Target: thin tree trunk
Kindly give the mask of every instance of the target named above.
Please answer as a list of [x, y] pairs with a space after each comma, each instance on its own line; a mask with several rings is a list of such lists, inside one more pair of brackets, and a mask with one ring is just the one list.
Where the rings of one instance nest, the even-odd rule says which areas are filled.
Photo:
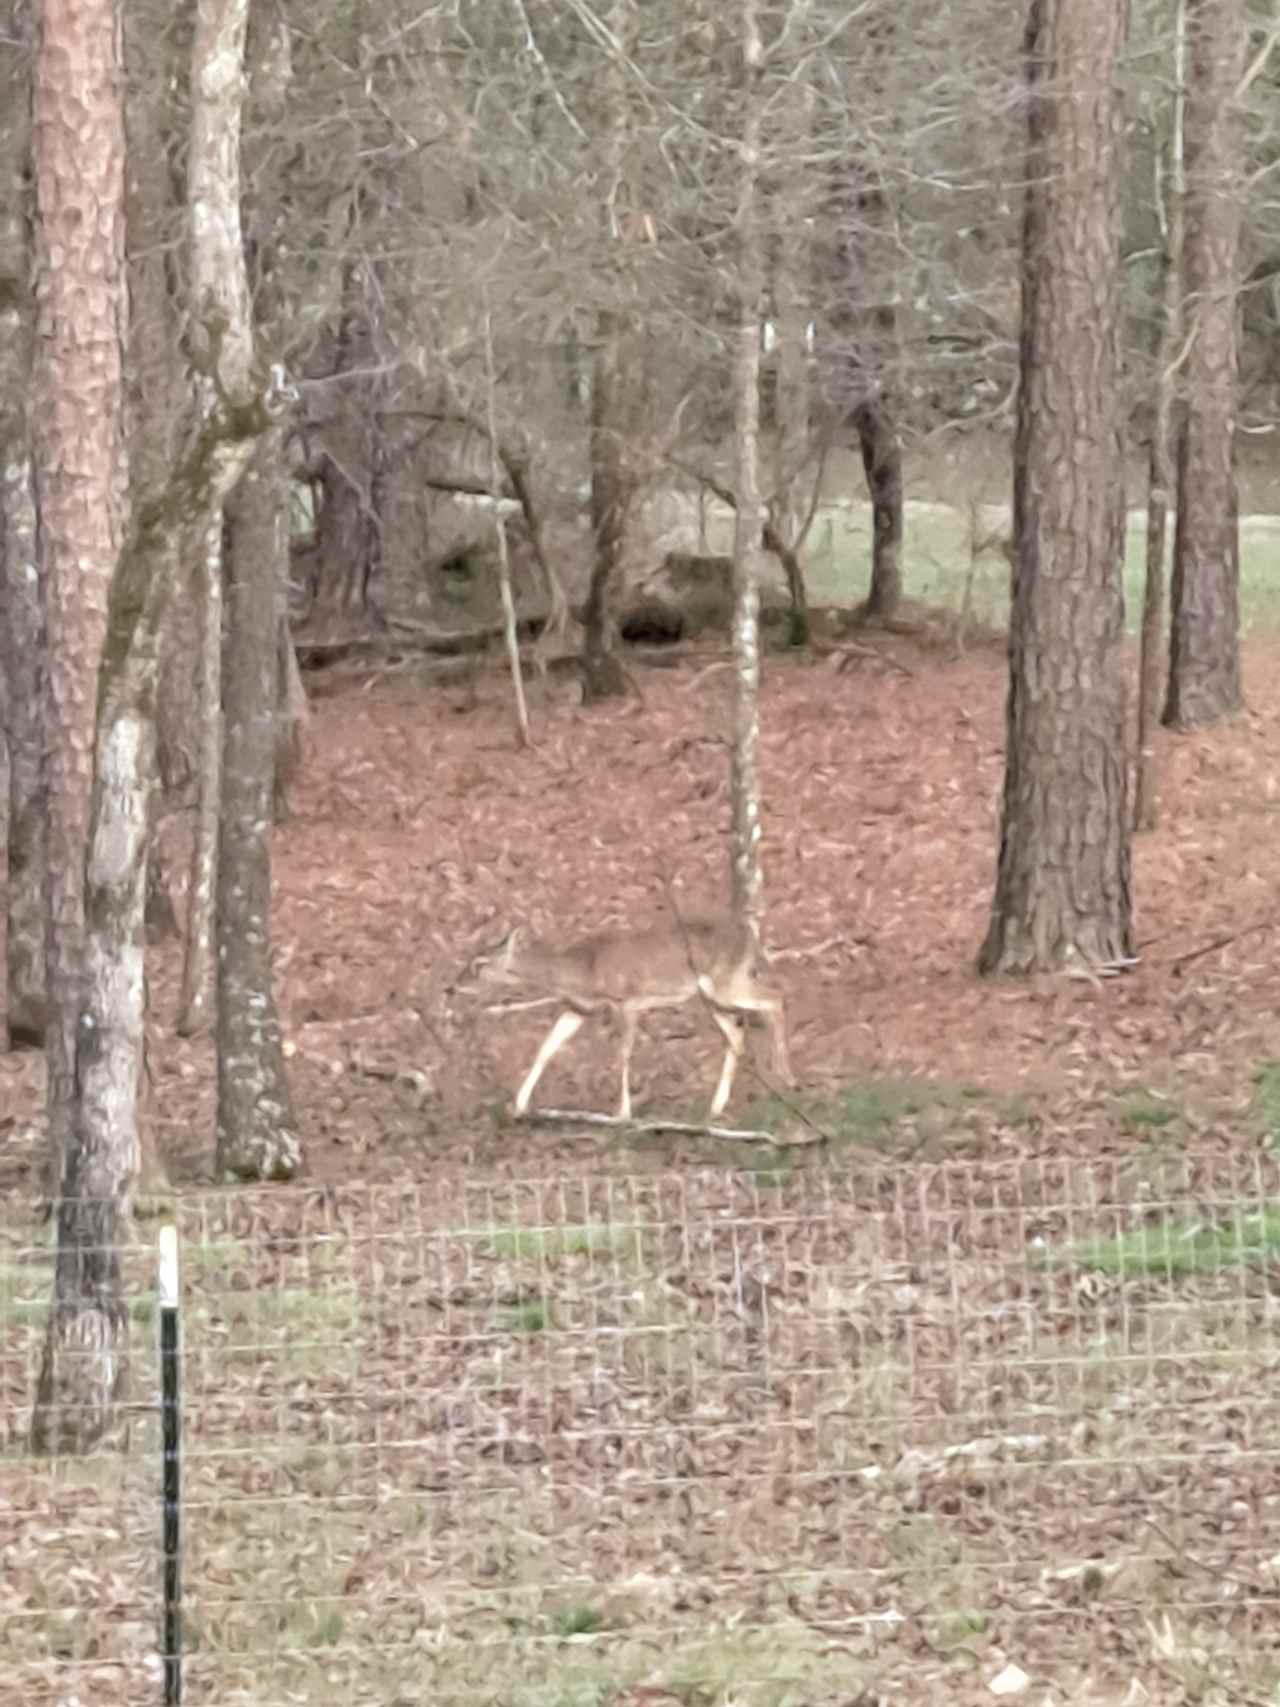
[[759, 463], [760, 393], [760, 324], [764, 277], [764, 256], [758, 204], [762, 118], [763, 51], [756, 0], [742, 0], [743, 106], [738, 213], [739, 320], [734, 377], [736, 503], [733, 558], [733, 687], [730, 783], [731, 839], [731, 903], [734, 917], [759, 953], [763, 926], [763, 887], [759, 761], [760, 644], [759, 639], [759, 565], [762, 518]]
[[812, 407], [808, 329], [813, 313], [811, 288], [812, 260], [804, 211], [808, 204], [803, 191], [803, 173], [795, 172], [785, 196], [775, 199], [779, 220], [773, 292], [778, 331], [775, 449], [772, 512], [773, 527], [789, 554], [788, 585], [791, 601], [789, 640], [793, 646], [807, 646], [809, 635], [806, 587], [798, 556], [804, 517], [798, 490], [800, 474], [809, 457]]
[[217, 1170], [220, 1176], [249, 1180], [292, 1178], [302, 1164], [301, 1147], [294, 1120], [272, 981], [270, 820], [275, 743], [274, 718], [276, 693], [275, 580], [279, 555], [287, 549], [287, 495], [284, 478], [282, 430], [267, 434], [231, 508], [226, 563], [227, 622], [223, 666], [224, 750], [217, 883]]
[[594, 555], [584, 614], [582, 665], [584, 699], [589, 702], [626, 693], [626, 677], [616, 653], [616, 603], [621, 584], [627, 522], [632, 493], [627, 460], [624, 402], [627, 380], [622, 370], [620, 316], [609, 310], [599, 316], [599, 342], [594, 360], [591, 411], [591, 515]]
[[[158, 92], [182, 88], [189, 74], [189, 43], [182, 29], [166, 30], [160, 40], [146, 7], [122, 7], [126, 89], [140, 92], [129, 104], [126, 191], [126, 255], [129, 290], [128, 360], [126, 367], [126, 419], [131, 493], [152, 493], [164, 488], [181, 450], [176, 435], [190, 422], [190, 376], [182, 345], [183, 325], [189, 306], [172, 238], [182, 219], [180, 176], [173, 169], [172, 151], [174, 108]], [[156, 714], [159, 777], [151, 799], [146, 910], [147, 941], [153, 944], [181, 934], [169, 887], [165, 845], [157, 831], [166, 805], [172, 805], [190, 764], [189, 745], [198, 738], [198, 711], [191, 660], [194, 612], [187, 613], [189, 567], [174, 560], [163, 571], [175, 582], [175, 596], [166, 602]]]
[[873, 535], [871, 580], [864, 610], [866, 617], [884, 619], [891, 617], [900, 605], [903, 590], [901, 556], [904, 526], [904, 493], [901, 447], [897, 431], [884, 398], [877, 392], [863, 398], [854, 409], [853, 420], [858, 435], [863, 465], [872, 506]]
[[983, 972], [1025, 972], [1121, 966], [1132, 956], [1132, 907], [1127, 779], [1122, 576], [1125, 525], [1118, 384], [1120, 107], [1117, 74], [1127, 0], [1031, 0], [1027, 29], [1028, 147], [1023, 236], [1023, 329], [1014, 488], [1016, 563], [1011, 621], [1006, 766], [1000, 853], [991, 923], [978, 963]]
[[549, 604], [546, 622], [538, 641], [537, 656], [543, 661], [553, 646], [563, 643], [569, 620], [570, 608], [563, 581], [547, 549], [540, 511], [534, 499], [528, 465], [523, 454], [514, 454], [499, 445], [498, 450], [514, 495], [520, 505], [532, 552], [546, 588]]
[[1159, 718], [1166, 663], [1164, 624], [1168, 522], [1173, 472], [1171, 445], [1176, 387], [1175, 364], [1181, 339], [1179, 258], [1181, 254], [1183, 185], [1182, 126], [1185, 33], [1185, 2], [1178, 0], [1175, 13], [1174, 63], [1168, 134], [1158, 156], [1156, 196], [1161, 237], [1160, 272], [1153, 343], [1153, 415], [1149, 453], [1146, 556], [1140, 647], [1134, 829], [1151, 830], [1157, 826], [1159, 806], [1159, 770], [1155, 734]]
[[276, 590], [276, 631], [277, 687], [275, 730], [275, 762], [273, 784], [273, 814], [276, 824], [285, 822], [291, 810], [294, 789], [306, 765], [309, 743], [310, 707], [293, 640], [289, 615], [288, 554], [281, 558], [281, 571]]
[[[630, 310], [614, 305], [598, 312], [592, 374], [590, 429], [591, 498], [590, 507], [594, 556], [583, 618], [584, 632], [580, 664], [585, 703], [625, 694], [628, 679], [616, 654], [616, 604], [621, 589], [628, 520], [635, 489], [630, 440], [636, 430], [633, 375], [625, 355], [632, 341]], [[605, 238], [617, 257], [615, 290], [625, 290], [625, 238], [620, 212], [626, 186], [629, 120], [623, 64], [632, 32], [631, 0], [613, 0], [608, 19], [615, 49], [607, 78]]]
[[[898, 334], [896, 310], [889, 301], [868, 302], [869, 295], [883, 299], [888, 292], [880, 250], [892, 210], [874, 164], [854, 153], [836, 164], [831, 196], [830, 289], [837, 293], [831, 324], [842, 358], [836, 366], [836, 416], [851, 423], [857, 433], [873, 516], [871, 578], [862, 616], [884, 620], [893, 615], [902, 597], [901, 557], [904, 491], [901, 450], [886, 374]], [[892, 60], [896, 53], [896, 21], [887, 13], [870, 28], [865, 46], [873, 85], [879, 81], [878, 65]]]
[[179, 1036], [192, 1037], [207, 1028], [212, 994], [217, 842], [219, 821], [222, 732], [221, 697], [222, 601], [222, 518], [220, 512], [207, 526], [203, 552], [199, 554], [196, 594], [200, 627], [197, 696], [199, 738], [196, 771], [197, 796], [188, 887], [188, 899], [180, 1002], [176, 1029]]
[[1238, 357], [1236, 296], [1242, 211], [1241, 136], [1238, 98], [1246, 41], [1242, 0], [1187, 0], [1188, 53], [1184, 124], [1183, 325], [1189, 337], [1185, 370], [1185, 413], [1181, 424], [1168, 693], [1163, 720], [1178, 729], [1201, 729], [1240, 709], [1242, 702], [1239, 632], [1239, 529], [1234, 457]]
[[[512, 684], [517, 740], [520, 748], [531, 746], [531, 738], [518, 639], [517, 617], [512, 589], [509, 551], [504, 518], [496, 503], [493, 511], [496, 536], [500, 595], [503, 613], [504, 638]], [[495, 495], [501, 490], [501, 474], [496, 415], [496, 380], [491, 319], [486, 305], [484, 320], [491, 484]]]
[[788, 94], [784, 111], [787, 124], [786, 143], [789, 156], [771, 196], [773, 232], [772, 297], [778, 335], [773, 490], [769, 508], [775, 531], [792, 555], [796, 573], [787, 575], [791, 602], [789, 639], [792, 645], [805, 646], [809, 637], [807, 594], [798, 556], [807, 508], [800, 500], [799, 482], [810, 456], [813, 403], [813, 367], [809, 330], [814, 318], [814, 257], [810, 226], [813, 211], [812, 172], [806, 160], [812, 146], [814, 88], [807, 75]]

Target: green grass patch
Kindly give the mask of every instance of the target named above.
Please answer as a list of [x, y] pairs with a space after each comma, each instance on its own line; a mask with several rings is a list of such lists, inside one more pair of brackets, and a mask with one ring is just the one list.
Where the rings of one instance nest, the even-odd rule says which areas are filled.
[[[0, 1259], [0, 1334], [9, 1329], [42, 1330], [48, 1317], [53, 1285], [53, 1268], [51, 1264], [33, 1265]], [[130, 1319], [136, 1325], [146, 1325], [155, 1319], [156, 1296], [153, 1290], [132, 1293], [126, 1301]]]
[[[941, 1147], [949, 1156], [980, 1141], [993, 1124], [1024, 1125], [1032, 1118], [1026, 1098], [1003, 1096], [980, 1087], [923, 1079], [876, 1076], [848, 1084], [831, 1097], [809, 1097], [799, 1094], [784, 1099], [773, 1097], [758, 1098], [746, 1111], [743, 1124], [774, 1133], [794, 1123], [798, 1111], [831, 1146], [891, 1147], [897, 1141], [918, 1142], [922, 1156]], [[758, 1158], [749, 1169], [762, 1183], [783, 1186], [795, 1161], [790, 1156], [782, 1168], [774, 1158]]]
[[363, 1337], [363, 1300], [354, 1283], [344, 1282], [315, 1290], [299, 1284], [244, 1293], [215, 1291], [194, 1296], [186, 1313], [188, 1339], [193, 1343], [216, 1331], [222, 1341], [222, 1356], [234, 1363], [254, 1363], [268, 1357], [299, 1371], [315, 1365], [326, 1369], [343, 1368], [356, 1356]]
[[1144, 1088], [1136, 1088], [1117, 1099], [1113, 1106], [1116, 1117], [1123, 1129], [1136, 1134], [1167, 1132], [1181, 1123], [1183, 1119], [1182, 1109], [1157, 1092]]
[[495, 1258], [520, 1261], [554, 1262], [566, 1257], [607, 1254], [639, 1263], [643, 1256], [643, 1239], [639, 1228], [606, 1224], [583, 1224], [558, 1226], [496, 1226], [482, 1230], [477, 1236], [478, 1246], [486, 1254]]
[[1046, 1261], [1117, 1276], [1182, 1276], [1264, 1264], [1280, 1257], [1280, 1205], [1272, 1206], [1222, 1222], [1173, 1221], [1136, 1229], [1115, 1237], [1084, 1240], [1046, 1257]]
[[559, 1610], [553, 1614], [550, 1621], [552, 1633], [561, 1638], [596, 1634], [605, 1628], [606, 1618], [601, 1610], [588, 1604], [575, 1604]]
[[1280, 1146], [1280, 1060], [1270, 1059], [1260, 1063], [1254, 1074], [1254, 1103], [1257, 1115], [1263, 1127], [1266, 1141], [1269, 1148]]
[[502, 1319], [502, 1324], [506, 1331], [517, 1334], [539, 1334], [555, 1326], [553, 1309], [549, 1299], [534, 1299], [516, 1306], [505, 1312]]

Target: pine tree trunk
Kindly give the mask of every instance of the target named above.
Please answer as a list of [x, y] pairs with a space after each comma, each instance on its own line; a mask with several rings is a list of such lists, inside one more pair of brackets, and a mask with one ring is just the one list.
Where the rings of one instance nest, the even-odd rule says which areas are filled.
[[1000, 853], [992, 919], [979, 964], [984, 972], [1028, 972], [1122, 964], [1133, 954], [1123, 643], [1124, 514], [1118, 378], [1120, 104], [1117, 71], [1126, 13], [1126, 0], [1031, 0], [1026, 46], [1029, 89], [1028, 154], [1024, 215], [1022, 365], [1014, 482], [1016, 561], [1011, 619], [1006, 768]]
[[1189, 340], [1183, 377], [1186, 401], [1179, 454], [1178, 509], [1174, 554], [1169, 684], [1163, 720], [1180, 729], [1203, 728], [1238, 710], [1242, 703], [1239, 631], [1239, 537], [1234, 455], [1237, 376], [1237, 291], [1242, 208], [1241, 157], [1242, 142], [1237, 93], [1244, 66], [1245, 30], [1242, 0], [1187, 0], [1188, 55], [1185, 112], [1185, 202], [1183, 244], [1183, 325]]
[[76, 1110], [76, 1033], [81, 1004], [85, 863], [92, 783], [98, 667], [106, 632], [108, 591], [121, 543], [126, 497], [122, 359], [126, 310], [124, 259], [124, 141], [118, 20], [113, 0], [44, 0], [37, 10], [33, 102], [35, 333], [31, 430], [47, 652], [45, 756], [48, 821], [48, 1029], [46, 1037], [51, 1191], [58, 1194]]
[[[32, 117], [35, 223], [36, 332], [31, 421], [47, 649], [45, 761], [48, 807], [49, 1023], [46, 1037], [51, 1193], [57, 1198], [55, 1296], [49, 1319], [32, 1423], [36, 1451], [84, 1451], [109, 1426], [126, 1374], [127, 1324], [118, 1254], [137, 1157], [131, 1131], [113, 1125], [115, 1055], [93, 1027], [105, 1011], [99, 997], [118, 999], [127, 1025], [142, 971], [130, 965], [109, 993], [96, 960], [86, 980], [84, 945], [86, 870], [92, 804], [109, 816], [111, 776], [94, 788], [96, 691], [107, 626], [108, 591], [120, 550], [125, 507], [123, 342], [127, 296], [124, 271], [124, 137], [118, 21], [112, 0], [44, 0], [37, 12]], [[94, 910], [118, 873], [127, 884], [136, 851], [125, 824], [122, 844], [89, 848], [88, 891]], [[127, 759], [127, 742], [102, 749], [102, 762]]]
[[45, 933], [45, 799], [42, 758], [43, 624], [26, 400], [31, 361], [26, 169], [29, 143], [25, 88], [26, 8], [13, 7], [12, 38], [0, 52], [0, 299], [9, 308], [0, 318], [0, 673], [4, 678], [5, 741], [8, 753], [6, 1015], [9, 1047], [43, 1047], [46, 1026]]
[[217, 882], [217, 1168], [220, 1175], [250, 1180], [291, 1178], [301, 1166], [301, 1148], [294, 1121], [272, 981], [270, 832], [275, 754], [276, 658], [275, 585], [279, 555], [287, 549], [287, 494], [284, 480], [282, 431], [276, 427], [263, 439], [253, 466], [231, 503], [225, 564], [227, 616], [223, 669], [224, 746]]

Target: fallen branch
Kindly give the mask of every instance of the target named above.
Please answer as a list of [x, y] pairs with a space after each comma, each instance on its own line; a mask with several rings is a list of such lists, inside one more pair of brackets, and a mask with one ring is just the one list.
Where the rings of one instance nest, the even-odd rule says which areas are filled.
[[1221, 935], [1198, 948], [1176, 958], [1168, 963], [1168, 969], [1173, 976], [1179, 975], [1183, 968], [1199, 959], [1245, 938], [1275, 928], [1279, 920], [1272, 918], [1254, 923], [1239, 930]]
[[572, 1123], [646, 1134], [670, 1134], [707, 1137], [723, 1140], [762, 1143], [778, 1148], [789, 1148], [787, 1141], [763, 1130], [726, 1128], [712, 1125], [662, 1119], [639, 1120], [586, 1111], [539, 1109], [512, 1117], [523, 1122]]

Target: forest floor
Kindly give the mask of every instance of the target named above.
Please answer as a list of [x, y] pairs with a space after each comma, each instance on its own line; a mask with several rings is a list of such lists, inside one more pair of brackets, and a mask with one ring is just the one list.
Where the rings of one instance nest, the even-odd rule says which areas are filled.
[[[1280, 1566], [1275, 1290], [1280, 1264], [1280, 963], [1280, 643], [1249, 640], [1246, 714], [1212, 734], [1161, 740], [1163, 825], [1134, 843], [1139, 965], [1114, 980], [981, 980], [974, 967], [992, 896], [1002, 769], [1004, 652], [989, 645], [960, 658], [880, 635], [871, 651], [767, 659], [762, 723], [770, 941], [788, 1003], [798, 1092], [780, 1103], [744, 1068], [731, 1115], [778, 1128], [779, 1147], [511, 1122], [508, 1105], [549, 1016], [491, 1014], [453, 987], [470, 957], [515, 921], [563, 937], [716, 903], [726, 863], [726, 663], [713, 654], [633, 668], [642, 698], [588, 712], [568, 687], [534, 688], [535, 749], [518, 752], [501, 672], [443, 685], [414, 668], [314, 676], [314, 758], [275, 845], [277, 985], [308, 1172], [301, 1188], [210, 1194], [212, 1044], [174, 1038], [179, 950], [168, 942], [153, 953], [147, 1102], [175, 1183], [185, 1283], [190, 1700], [521, 1703], [528, 1707], [880, 1707], [897, 1700], [964, 1707], [999, 1696], [1090, 1707], [1280, 1701], [1272, 1628]], [[155, 1696], [155, 1446], [140, 1422], [120, 1455], [54, 1467], [25, 1455], [25, 1428], [48, 1292], [48, 1236], [29, 1215], [41, 1131], [39, 1058], [0, 1056], [0, 1608], [9, 1640], [0, 1701], [132, 1703]], [[635, 1056], [638, 1112], [699, 1118], [719, 1066], [715, 1029], [693, 1008], [647, 1020]], [[553, 1106], [609, 1110], [617, 1092], [613, 1038], [590, 1027], [554, 1062], [538, 1091]], [[151, 1225], [126, 1257], [138, 1365], [153, 1357]]]
[[[834, 1137], [895, 1155], [904, 1123], [912, 1155], [1110, 1155], [1143, 1141], [1233, 1145], [1272, 1119], [1266, 1063], [1280, 1054], [1280, 643], [1256, 638], [1246, 646], [1247, 712], [1226, 727], [1190, 738], [1160, 734], [1162, 825], [1133, 843], [1139, 966], [1119, 979], [981, 980], [974, 967], [992, 896], [1002, 767], [1004, 654], [989, 646], [959, 660], [881, 635], [874, 654], [768, 658], [762, 712], [769, 940], [788, 1007], [796, 1078], [812, 1099], [846, 1093]], [[469, 957], [517, 921], [564, 941], [601, 927], [636, 924], [718, 903], [726, 860], [727, 667], [713, 654], [663, 668], [632, 666], [643, 699], [584, 711], [573, 688], [534, 689], [534, 749], [515, 748], [505, 679], [495, 668], [461, 684], [432, 685], [410, 667], [373, 676], [314, 676], [314, 758], [275, 846], [277, 980], [298, 1118], [312, 1179], [382, 1180], [459, 1163], [513, 1173], [730, 1161], [724, 1147], [697, 1139], [625, 1141], [509, 1126], [501, 1114], [550, 1020], [545, 1012], [495, 1016], [450, 990]], [[148, 1099], [160, 1148], [181, 1181], [210, 1177], [212, 1045], [173, 1036], [180, 953], [168, 942], [152, 953]], [[693, 1008], [647, 1020], [634, 1057], [638, 1112], [696, 1118], [715, 1081], [719, 1034]], [[608, 1027], [592, 1024], [554, 1061], [538, 1091], [546, 1106], [608, 1110], [616, 1097], [616, 1051]], [[0, 1185], [18, 1184], [40, 1140], [41, 1061], [22, 1054], [0, 1057]], [[740, 1116], [765, 1084], [748, 1063], [734, 1098]]]

